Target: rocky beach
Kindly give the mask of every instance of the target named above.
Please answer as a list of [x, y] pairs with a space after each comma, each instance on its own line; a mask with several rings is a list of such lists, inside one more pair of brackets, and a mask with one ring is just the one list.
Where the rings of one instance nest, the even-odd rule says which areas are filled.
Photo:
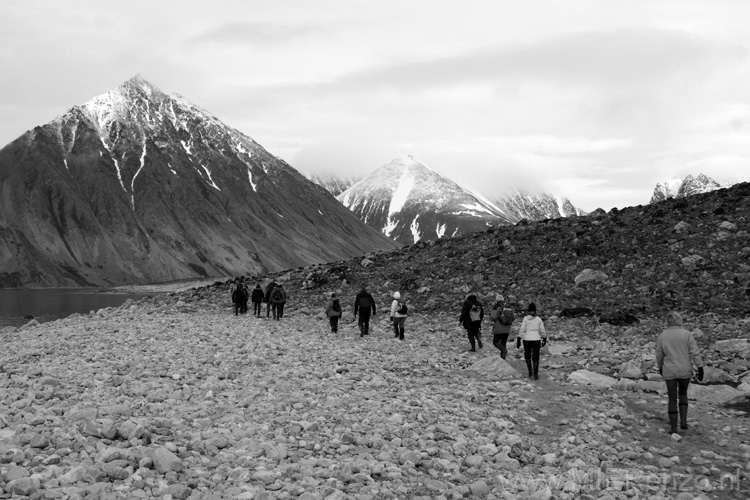
[[[252, 277], [252, 283], [282, 282], [290, 297], [282, 320], [232, 314], [229, 280], [169, 293], [61, 320], [0, 330], [0, 497], [46, 499], [377, 499], [702, 499], [747, 498], [750, 487], [750, 441], [744, 405], [750, 392], [750, 184], [742, 184], [705, 195], [577, 218], [519, 224], [336, 262]], [[537, 301], [551, 340], [542, 353], [540, 380], [525, 379], [522, 352], [512, 347], [506, 363], [483, 333], [484, 347], [473, 354], [457, 318], [462, 299], [473, 290], [489, 309], [496, 293], [502, 293], [521, 315], [528, 301]], [[667, 432], [665, 385], [656, 371], [654, 348], [665, 311], [678, 309], [698, 341], [707, 369], [703, 383], [691, 383], [689, 429], [673, 436]], [[353, 297], [365, 284], [380, 306], [369, 336], [361, 337], [352, 316]], [[398, 289], [409, 298], [405, 341], [395, 339], [388, 323], [389, 296]], [[344, 317], [339, 333], [331, 333], [322, 309], [333, 291], [343, 297]]]

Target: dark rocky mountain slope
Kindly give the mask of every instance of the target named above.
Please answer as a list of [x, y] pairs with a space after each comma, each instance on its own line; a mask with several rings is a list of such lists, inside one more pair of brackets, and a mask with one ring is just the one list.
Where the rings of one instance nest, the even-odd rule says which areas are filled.
[[629, 323], [646, 316], [656, 317], [671, 309], [678, 309], [689, 313], [750, 318], [750, 182], [691, 197], [572, 218], [561, 218], [494, 228], [458, 237], [422, 242], [393, 251], [369, 254], [367, 260], [352, 259], [275, 274], [295, 287], [306, 285], [311, 300], [338, 289], [353, 297], [359, 284], [367, 284], [381, 304], [389, 304], [392, 291], [400, 290], [408, 296], [413, 309], [424, 313], [455, 312], [466, 291], [476, 291], [486, 304], [493, 303], [495, 293], [501, 293], [521, 312], [529, 301], [537, 301], [543, 316], [587, 314], [615, 323]]
[[345, 258], [371, 251], [393, 249], [397, 245], [361, 222], [329, 193], [249, 138], [178, 95], [166, 95], [138, 76], [116, 89], [72, 109], [46, 125], [34, 128], [0, 150], [0, 287], [35, 286], [95, 286], [153, 282], [199, 277], [257, 273]]

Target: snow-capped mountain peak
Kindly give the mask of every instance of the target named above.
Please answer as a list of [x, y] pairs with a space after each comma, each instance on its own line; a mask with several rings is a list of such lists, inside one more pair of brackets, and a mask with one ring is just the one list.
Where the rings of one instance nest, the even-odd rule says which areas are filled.
[[446, 235], [454, 235], [483, 229], [501, 219], [506, 221], [494, 206], [409, 154], [382, 166], [338, 196], [339, 200], [368, 224], [379, 229], [386, 235], [403, 243], [413, 243], [423, 239], [435, 239]]
[[702, 193], [713, 191], [728, 186], [724, 186], [702, 173], [699, 173], [696, 177], [690, 174], [682, 178], [676, 178], [657, 183], [654, 189], [650, 203], [654, 203], [666, 200], [672, 198], [680, 198]]

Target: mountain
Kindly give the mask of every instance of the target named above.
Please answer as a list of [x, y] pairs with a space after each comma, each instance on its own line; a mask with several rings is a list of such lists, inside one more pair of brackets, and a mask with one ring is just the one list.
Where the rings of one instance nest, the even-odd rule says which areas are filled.
[[672, 198], [679, 198], [712, 191], [722, 188], [723, 186], [704, 174], [701, 173], [696, 176], [688, 175], [683, 179], [677, 178], [662, 182], [658, 182], [655, 187], [650, 203], [654, 203], [666, 200]]
[[0, 286], [100, 286], [258, 273], [329, 261], [398, 246], [360, 221], [331, 195], [246, 136], [179, 95], [167, 95], [137, 75], [118, 88], [71, 109], [48, 124], [34, 128], [0, 150]]
[[360, 180], [362, 178], [353, 176], [339, 177], [335, 175], [308, 175], [308, 178], [312, 181], [325, 189], [333, 195], [337, 196], [344, 191]]
[[520, 190], [516, 190], [497, 200], [494, 204], [501, 209], [510, 219], [514, 223], [524, 219], [534, 221], [564, 217], [579, 216], [586, 215], [586, 212], [574, 206], [569, 199], [557, 197], [548, 193], [532, 193], [528, 191]]
[[400, 243], [411, 244], [421, 240], [436, 240], [446, 235], [451, 236], [482, 230], [496, 223], [508, 223], [512, 220], [504, 216], [502, 210], [410, 156], [406, 156], [382, 166], [337, 196], [338, 200], [367, 224]]

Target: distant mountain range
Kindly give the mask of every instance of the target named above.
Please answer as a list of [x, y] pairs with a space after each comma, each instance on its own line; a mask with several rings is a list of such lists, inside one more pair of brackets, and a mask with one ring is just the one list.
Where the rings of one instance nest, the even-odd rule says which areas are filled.
[[350, 176], [344, 177], [340, 177], [333, 175], [308, 175], [308, 178], [331, 193], [332, 195], [337, 196], [357, 182], [362, 179], [360, 177]]
[[166, 95], [143, 79], [137, 76], [116, 89], [99, 96], [26, 133], [0, 150], [0, 287], [33, 286], [100, 286], [258, 273], [338, 260], [377, 250], [395, 249], [398, 245], [362, 222], [332, 196], [251, 139], [179, 95]]
[[677, 178], [662, 182], [656, 184], [650, 203], [655, 203], [672, 198], [680, 198], [712, 191], [725, 187], [729, 187], [730, 185], [723, 186], [714, 180], [701, 173], [696, 176], [688, 175], [683, 178]]
[[525, 218], [535, 220], [585, 214], [566, 199], [559, 199], [548, 194], [533, 194], [519, 191], [494, 202], [463, 187], [411, 156], [405, 156], [382, 166], [338, 195], [337, 199], [356, 214], [362, 221], [402, 244], [412, 244], [421, 240], [432, 240], [482, 230], [490, 226], [513, 224]]

